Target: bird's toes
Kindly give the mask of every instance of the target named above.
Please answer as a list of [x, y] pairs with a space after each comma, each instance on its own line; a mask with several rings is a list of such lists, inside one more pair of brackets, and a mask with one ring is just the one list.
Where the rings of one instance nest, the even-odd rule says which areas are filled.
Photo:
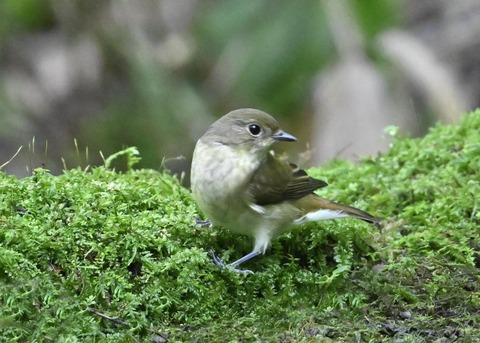
[[227, 266], [229, 269], [239, 274], [246, 275], [254, 274], [254, 272], [250, 270], [244, 269], [246, 270], [238, 269], [234, 268], [229, 265], [230, 266]]
[[254, 272], [250, 270], [244, 270], [235, 268], [233, 265], [226, 265], [217, 255], [214, 251], [213, 249], [209, 251], [209, 252], [212, 257], [213, 260], [216, 265], [223, 269], [227, 268], [228, 269], [236, 273], [244, 275], [254, 274]]
[[207, 219], [203, 220], [199, 217], [195, 217], [195, 223], [200, 226], [205, 227], [212, 227], [213, 225], [211, 221]]

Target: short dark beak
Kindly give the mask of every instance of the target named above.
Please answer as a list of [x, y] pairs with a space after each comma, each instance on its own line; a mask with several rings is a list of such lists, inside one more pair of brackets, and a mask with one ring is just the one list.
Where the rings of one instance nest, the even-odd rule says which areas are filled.
[[290, 142], [297, 141], [297, 138], [290, 134], [282, 131], [281, 130], [276, 133], [272, 135], [272, 138], [279, 141], [288, 141]]

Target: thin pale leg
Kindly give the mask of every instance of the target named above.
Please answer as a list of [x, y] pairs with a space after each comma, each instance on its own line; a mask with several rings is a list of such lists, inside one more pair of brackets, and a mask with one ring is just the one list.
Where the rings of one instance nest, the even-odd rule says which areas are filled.
[[210, 252], [213, 258], [214, 263], [218, 266], [222, 268], [230, 268], [235, 272], [246, 275], [247, 274], [252, 274], [254, 273], [250, 270], [245, 270], [237, 269], [236, 266], [259, 255], [261, 253], [258, 251], [253, 251], [239, 259], [228, 265], [227, 265], [215, 254], [213, 250], [210, 251]]
[[230, 264], [229, 266], [234, 268], [240, 264], [253, 258], [259, 255], [260, 253], [259, 251], [255, 251], [255, 250], [237, 260]]

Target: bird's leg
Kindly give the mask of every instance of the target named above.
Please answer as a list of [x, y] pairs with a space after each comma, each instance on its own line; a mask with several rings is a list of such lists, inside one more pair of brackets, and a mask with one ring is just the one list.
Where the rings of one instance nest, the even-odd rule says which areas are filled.
[[210, 251], [210, 252], [213, 258], [214, 263], [218, 266], [222, 268], [229, 268], [235, 272], [246, 275], [247, 274], [255, 274], [250, 270], [243, 270], [235, 268], [235, 267], [244, 262], [260, 254], [260, 252], [255, 250], [239, 259], [228, 265], [227, 265], [215, 254], [213, 250]]
[[229, 266], [234, 268], [240, 264], [255, 257], [260, 254], [260, 252], [255, 250], [237, 260], [230, 264]]

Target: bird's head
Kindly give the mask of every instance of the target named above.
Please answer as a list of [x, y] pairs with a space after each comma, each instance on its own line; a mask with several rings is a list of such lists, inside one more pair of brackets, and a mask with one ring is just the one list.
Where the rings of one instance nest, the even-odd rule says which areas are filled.
[[262, 154], [267, 153], [275, 142], [282, 141], [298, 141], [294, 136], [281, 130], [278, 123], [273, 117], [266, 113], [255, 109], [240, 109], [230, 112], [213, 123], [206, 133], [202, 138], [203, 141], [207, 140], [209, 142], [225, 145], [235, 149], [240, 149], [252, 153]]

